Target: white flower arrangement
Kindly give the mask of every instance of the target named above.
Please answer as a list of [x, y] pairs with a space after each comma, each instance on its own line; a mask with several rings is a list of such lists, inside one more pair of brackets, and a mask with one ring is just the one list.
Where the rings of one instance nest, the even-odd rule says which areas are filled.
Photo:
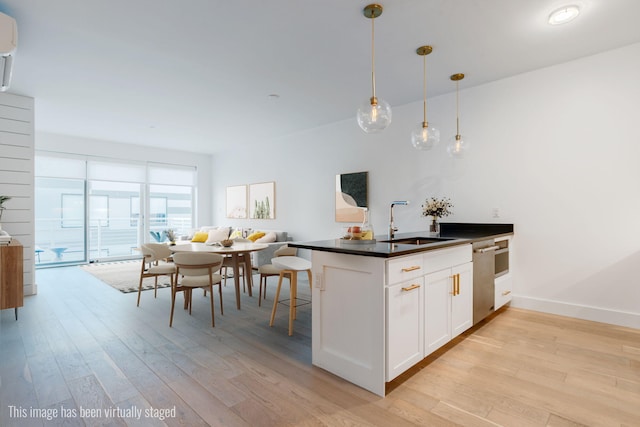
[[453, 205], [448, 198], [436, 199], [438, 198], [430, 197], [432, 198], [426, 199], [425, 204], [422, 205], [422, 216], [431, 216], [435, 218], [440, 218], [448, 216], [452, 214], [450, 209], [453, 208]]

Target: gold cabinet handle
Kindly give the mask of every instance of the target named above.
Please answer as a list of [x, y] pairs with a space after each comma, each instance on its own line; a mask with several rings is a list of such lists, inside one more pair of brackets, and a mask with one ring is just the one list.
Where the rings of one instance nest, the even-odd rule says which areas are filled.
[[508, 291], [504, 291], [502, 292], [502, 296], [505, 296], [510, 294], [511, 292], [509, 289]]
[[407, 287], [403, 287], [400, 289], [404, 292], [407, 292], [421, 287], [417, 284], [413, 284]]
[[452, 284], [453, 288], [451, 294], [451, 295], [455, 296], [460, 294], [460, 274], [457, 274], [450, 276], [452, 279]]
[[422, 268], [419, 266], [410, 266], [412, 267], [408, 267], [402, 268], [402, 272], [408, 272], [418, 270]]

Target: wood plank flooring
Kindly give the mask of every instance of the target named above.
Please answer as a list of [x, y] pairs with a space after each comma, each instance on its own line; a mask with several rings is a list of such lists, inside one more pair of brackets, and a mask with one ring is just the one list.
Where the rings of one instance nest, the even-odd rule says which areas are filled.
[[[387, 397], [383, 399], [311, 365], [311, 306], [300, 307], [293, 337], [287, 337], [287, 307], [280, 307], [273, 329], [268, 324], [277, 278], [271, 278], [266, 302], [258, 308], [257, 297], [242, 296], [242, 311], [236, 310], [233, 286], [224, 287], [224, 316], [215, 300], [216, 328], [210, 328], [209, 299], [194, 293], [193, 316], [177, 308], [173, 328], [169, 328], [170, 289], [161, 289], [156, 300], [150, 290], [143, 293], [140, 307], [136, 307], [136, 294], [122, 294], [76, 267], [37, 270], [38, 296], [27, 297], [16, 323], [13, 310], [0, 311], [0, 426], [99, 425], [134, 426], [464, 426], [640, 426], [640, 330], [632, 329], [508, 308], [481, 323], [389, 385]], [[302, 274], [299, 293], [308, 296], [309, 290]], [[133, 410], [142, 410], [139, 420]]]

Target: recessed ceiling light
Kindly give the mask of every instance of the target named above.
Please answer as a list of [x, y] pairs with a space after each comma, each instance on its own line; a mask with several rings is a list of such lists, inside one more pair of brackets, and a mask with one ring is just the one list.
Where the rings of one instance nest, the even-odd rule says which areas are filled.
[[571, 21], [577, 17], [580, 12], [580, 8], [576, 5], [569, 5], [560, 8], [552, 12], [549, 16], [548, 23], [552, 25], [558, 25], [567, 23]]

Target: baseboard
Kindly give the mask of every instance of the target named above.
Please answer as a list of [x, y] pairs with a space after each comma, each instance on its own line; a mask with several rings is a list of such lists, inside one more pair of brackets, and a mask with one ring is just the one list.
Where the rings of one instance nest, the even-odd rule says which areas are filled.
[[514, 307], [571, 317], [581, 319], [611, 324], [638, 329], [640, 329], [640, 313], [635, 313], [611, 310], [603, 308], [569, 303], [545, 299], [523, 296], [514, 295], [511, 306]]
[[37, 294], [37, 284], [32, 284], [30, 285], [25, 285], [24, 288], [24, 296], [35, 295]]

